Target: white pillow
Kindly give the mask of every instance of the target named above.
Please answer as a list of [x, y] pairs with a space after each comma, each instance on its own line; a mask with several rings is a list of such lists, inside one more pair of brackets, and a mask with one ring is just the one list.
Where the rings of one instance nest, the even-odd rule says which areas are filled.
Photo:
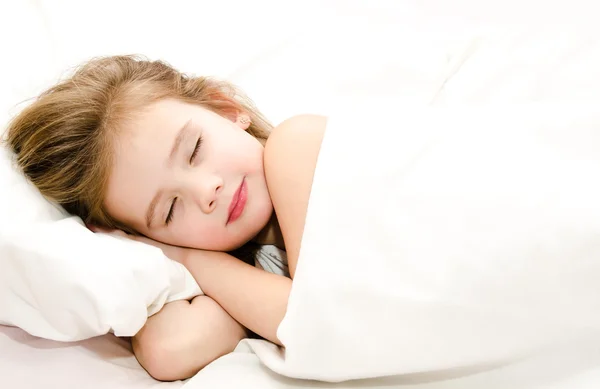
[[68, 215], [62, 208], [47, 201], [14, 165], [12, 153], [4, 147], [0, 147], [0, 264], [0, 323], [17, 326], [36, 336], [60, 341], [74, 341], [112, 332], [119, 336], [132, 336], [143, 326], [148, 316], [154, 314], [167, 302], [179, 299], [187, 299], [202, 293], [192, 276], [181, 264], [170, 260], [157, 248], [105, 234], [94, 234], [87, 229], [79, 218]]

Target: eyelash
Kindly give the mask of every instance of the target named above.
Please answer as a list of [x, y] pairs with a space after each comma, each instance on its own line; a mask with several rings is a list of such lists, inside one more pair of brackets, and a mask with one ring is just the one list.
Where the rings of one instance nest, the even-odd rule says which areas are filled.
[[197, 155], [202, 143], [202, 136], [200, 136], [196, 144], [193, 152], [190, 158], [190, 165], [194, 161]]
[[165, 225], [166, 223], [167, 227], [172, 220], [176, 203], [178, 199], [177, 197], [175, 198], [174, 198], [165, 221]]
[[[172, 220], [176, 204], [176, 203], [178, 199], [176, 196], [173, 201], [169, 210], [168, 214], [164, 223], [168, 226]], [[194, 162], [195, 158], [196, 158], [202, 143], [202, 137], [200, 136], [197, 141], [194, 149], [190, 158], [190, 164]]]

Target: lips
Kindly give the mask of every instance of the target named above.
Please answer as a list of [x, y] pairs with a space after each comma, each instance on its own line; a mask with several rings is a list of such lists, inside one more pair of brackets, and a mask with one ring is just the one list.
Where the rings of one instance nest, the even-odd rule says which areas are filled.
[[238, 219], [242, 214], [246, 204], [248, 191], [246, 181], [244, 177], [240, 186], [233, 195], [231, 203], [229, 207], [227, 224], [231, 223]]

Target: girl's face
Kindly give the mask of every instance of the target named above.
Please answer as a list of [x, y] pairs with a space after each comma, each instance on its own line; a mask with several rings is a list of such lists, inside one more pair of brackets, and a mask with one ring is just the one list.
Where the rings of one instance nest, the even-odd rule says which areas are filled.
[[216, 251], [228, 251], [240, 247], [259, 233], [267, 224], [274, 211], [267, 188], [263, 166], [263, 145], [245, 130], [249, 125], [241, 115], [235, 123], [203, 107], [174, 100], [163, 100], [151, 105], [133, 120], [128, 123], [117, 136], [105, 203], [107, 210], [112, 217], [152, 239], [173, 245]]

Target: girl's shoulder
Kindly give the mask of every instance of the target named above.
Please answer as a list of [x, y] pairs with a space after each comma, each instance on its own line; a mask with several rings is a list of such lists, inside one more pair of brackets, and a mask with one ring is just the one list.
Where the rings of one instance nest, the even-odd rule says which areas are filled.
[[318, 156], [327, 123], [327, 117], [316, 115], [298, 115], [284, 121], [273, 130], [265, 145], [264, 158], [265, 173], [269, 190], [285, 243], [291, 275], [295, 273], [295, 266], [299, 253], [308, 203]]
[[287, 119], [282, 122], [273, 129], [265, 145], [265, 154], [276, 155], [283, 151], [293, 151], [297, 150], [299, 154], [302, 150], [297, 149], [307, 148], [310, 149], [319, 148], [327, 122], [327, 117], [320, 115], [304, 114], [294, 116]]

